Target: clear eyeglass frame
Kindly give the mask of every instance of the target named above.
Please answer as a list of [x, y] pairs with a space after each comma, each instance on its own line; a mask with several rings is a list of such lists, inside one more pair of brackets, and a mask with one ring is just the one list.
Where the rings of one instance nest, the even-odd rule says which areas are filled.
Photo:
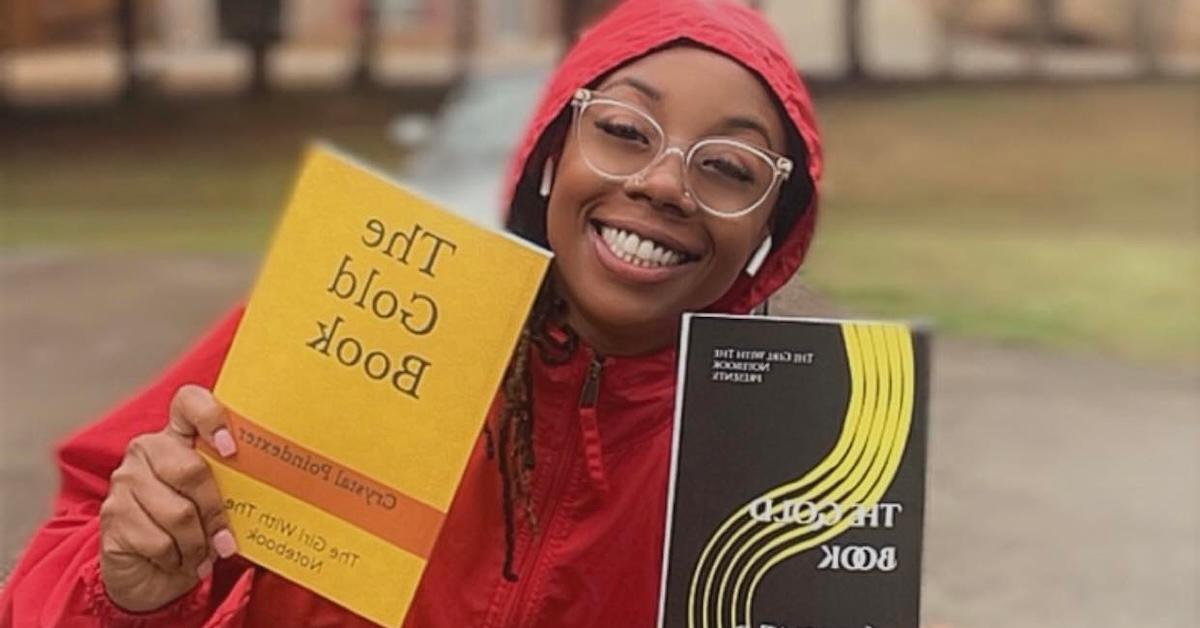
[[[641, 177], [669, 153], [678, 153], [683, 160], [684, 170], [683, 180], [685, 191], [701, 209], [712, 215], [723, 218], [737, 218], [747, 215], [762, 205], [776, 187], [789, 178], [794, 168], [793, 162], [788, 158], [768, 150], [732, 138], [722, 137], [709, 137], [696, 140], [685, 150], [682, 146], [668, 145], [666, 133], [655, 118], [641, 109], [624, 101], [599, 96], [589, 88], [578, 88], [570, 103], [574, 110], [573, 126], [581, 156], [591, 169], [598, 175], [608, 180], [622, 182]], [[622, 175], [610, 173], [595, 165], [582, 149], [583, 141], [580, 121], [588, 107], [594, 105], [606, 105], [619, 107], [633, 112], [646, 119], [663, 140], [657, 154], [638, 172]], [[693, 190], [690, 179], [692, 158], [700, 150], [711, 145], [722, 145], [731, 146], [748, 152], [764, 162], [772, 169], [773, 177], [760, 197], [746, 208], [734, 212], [718, 210], [703, 202]]]

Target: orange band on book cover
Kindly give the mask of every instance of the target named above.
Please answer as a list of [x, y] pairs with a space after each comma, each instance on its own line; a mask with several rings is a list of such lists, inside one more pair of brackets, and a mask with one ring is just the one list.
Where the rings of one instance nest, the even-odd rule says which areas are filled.
[[217, 452], [198, 439], [196, 445], [213, 458], [231, 468], [323, 510], [424, 559], [428, 558], [445, 516], [441, 511], [268, 430], [237, 413], [229, 412], [227, 425], [237, 444], [237, 453], [229, 458], [221, 458]]

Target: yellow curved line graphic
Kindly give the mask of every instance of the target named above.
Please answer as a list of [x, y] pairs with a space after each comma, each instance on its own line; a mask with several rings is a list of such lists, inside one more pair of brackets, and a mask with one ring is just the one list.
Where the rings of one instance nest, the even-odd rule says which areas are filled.
[[[796, 482], [775, 488], [766, 494], [773, 500], [795, 489], [809, 484], [832, 469], [850, 452], [858, 448], [854, 445], [859, 439], [858, 428], [865, 397], [863, 382], [866, 378], [863, 372], [864, 366], [857, 331], [853, 326], [842, 325], [842, 334], [847, 356], [850, 379], [850, 398], [843, 424], [844, 428], [831, 452], [811, 470]], [[708, 628], [709, 624], [710, 595], [713, 582], [714, 568], [707, 567], [708, 557], [718, 540], [733, 526], [740, 522], [744, 522], [731, 539], [726, 540], [711, 563], [715, 566], [720, 564], [724, 555], [740, 536], [757, 523], [746, 515], [752, 502], [748, 502], [734, 511], [711, 537], [703, 550], [694, 569], [688, 597], [688, 628], [697, 628], [695, 613], [698, 607], [702, 611], [701, 626]], [[705, 576], [702, 598], [697, 601], [697, 589], [701, 576]]]
[[[825, 500], [837, 504], [841, 517], [820, 536], [828, 538], [847, 529], [852, 521], [844, 515], [857, 503], [867, 507], [874, 505], [863, 500], [865, 491], [860, 488], [873, 482], [881, 468], [881, 454], [894, 434], [892, 413], [891, 364], [886, 346], [887, 331], [875, 325], [867, 330], [875, 359], [877, 383], [877, 403], [874, 408], [867, 447], [862, 456], [856, 460], [845, 480], [838, 483], [834, 488], [835, 498]], [[756, 551], [749, 561], [740, 565], [730, 565], [729, 571], [737, 571], [734, 587], [731, 593], [730, 620], [734, 625], [738, 625], [737, 614], [743, 583], [751, 566], [763, 559], [773, 550], [785, 542], [796, 539], [810, 532], [820, 532], [813, 526], [803, 526], [772, 540]], [[787, 523], [772, 524], [759, 538], [788, 530]], [[798, 543], [806, 549], [816, 545], [815, 541], [809, 540]], [[728, 578], [728, 571], [723, 581]]]
[[[859, 421], [855, 439], [850, 455], [842, 460], [835, 471], [806, 492], [795, 498], [802, 500], [815, 500], [827, 491], [835, 497], [823, 499], [827, 503], [837, 503], [837, 513], [845, 513], [845, 504], [840, 502], [844, 487], [855, 485], [867, 470], [861, 461], [873, 459], [883, 424], [879, 419], [881, 404], [886, 402], [886, 390], [880, 384], [887, 381], [879, 376], [880, 362], [884, 357], [884, 353], [879, 351], [870, 328], [858, 327], [859, 345], [864, 368], [861, 382], [864, 388], [864, 401], [862, 409], [868, 420]], [[733, 559], [721, 568], [720, 584], [716, 591], [715, 604], [716, 627], [722, 627], [726, 597], [730, 597], [729, 611], [731, 622], [737, 607], [729, 593], [729, 581], [739, 563], [738, 559], [760, 539], [783, 529], [783, 524], [778, 523], [760, 524], [761, 530], [749, 541], [741, 541]], [[818, 523], [802, 526], [802, 530], [816, 532], [819, 528]], [[787, 486], [800, 490], [798, 482]], [[836, 521], [828, 525], [838, 525], [842, 516]], [[788, 490], [785, 496], [790, 497], [793, 490]], [[770, 514], [775, 515], [775, 507]]]
[[[892, 380], [898, 388], [888, 404], [887, 425], [888, 434], [884, 438], [884, 449], [873, 463], [866, 482], [860, 485], [849, 498], [849, 503], [858, 503], [868, 508], [876, 505], [892, 482], [904, 452], [911, 424], [913, 397], [913, 386], [911, 354], [911, 338], [906, 329], [891, 327], [886, 335], [890, 360]], [[783, 546], [779, 551], [772, 553], [769, 559], [755, 571], [743, 602], [744, 623], [749, 623], [755, 591], [768, 570], [784, 560], [827, 541], [843, 531], [851, 523], [845, 520], [836, 531], [831, 529], [813, 539], [797, 543], [789, 543], [803, 534], [798, 531], [789, 532], [773, 540], [750, 561], [750, 565], [756, 563], [762, 555], [778, 547]], [[738, 600], [738, 592], [735, 587], [734, 600]]]
[[[857, 504], [866, 507], [874, 506], [874, 502], [864, 498], [866, 491], [862, 487], [871, 485], [879, 475], [886, 450], [895, 433], [896, 397], [892, 389], [894, 360], [886, 348], [888, 331], [874, 325], [869, 331], [877, 365], [877, 403], [869, 437], [869, 444], [863, 456], [857, 460], [847, 479], [836, 486], [837, 496], [834, 500], [843, 516], [833, 526], [828, 526], [817, 538], [830, 537], [843, 531], [851, 525], [852, 520], [844, 515]], [[821, 532], [811, 526], [804, 526], [776, 537], [755, 552], [753, 556], [737, 570], [738, 574], [731, 595], [730, 620], [736, 625], [740, 595], [746, 577], [754, 564], [773, 554], [772, 550], [789, 541], [797, 539], [809, 532]], [[770, 534], [789, 530], [788, 524], [772, 524]], [[795, 544], [806, 550], [817, 544], [815, 538]]]
[[[850, 375], [850, 399], [839, 440], [827, 456], [799, 480], [777, 487], [736, 510], [710, 538], [694, 568], [688, 600], [688, 626], [696, 628], [696, 612], [700, 614], [700, 626], [708, 628], [712, 617], [716, 628], [725, 628], [725, 604], [729, 601], [728, 619], [733, 626], [749, 625], [754, 592], [765, 573], [783, 560], [818, 545], [840, 534], [853, 523], [847, 514], [853, 506], [872, 508], [891, 484], [907, 441], [913, 402], [912, 356], [911, 335], [904, 326], [889, 324], [844, 324], [842, 328]], [[815, 523], [804, 525], [786, 521], [787, 503], [821, 503]], [[775, 501], [769, 513], [770, 523], [755, 520], [748, 515], [750, 505], [766, 496]], [[740, 523], [736, 532], [721, 544], [710, 564], [707, 558], [727, 531]], [[768, 539], [747, 561], [743, 561], [744, 554]], [[831, 522], [823, 509], [833, 505], [836, 515]], [[696, 596], [700, 579], [705, 580], [702, 595]], [[713, 600], [712, 586], [719, 573], [719, 583]], [[736, 572], [733, 589], [728, 591], [730, 577]], [[749, 540], [741, 538], [757, 528]], [[730, 560], [721, 562], [732, 549]], [[811, 533], [817, 534], [807, 539], [801, 538]], [[749, 575], [750, 586], [743, 586]], [[738, 610], [744, 614], [739, 623]]]

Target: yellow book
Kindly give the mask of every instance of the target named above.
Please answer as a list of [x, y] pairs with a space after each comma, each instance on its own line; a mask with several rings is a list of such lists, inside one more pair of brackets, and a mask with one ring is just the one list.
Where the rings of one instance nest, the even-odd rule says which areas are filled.
[[403, 620], [517, 338], [548, 265], [550, 254], [510, 235], [480, 227], [433, 204], [392, 181], [327, 148], [310, 149], [213, 393], [231, 409], [230, 425], [239, 452], [228, 461], [204, 450], [224, 498], [240, 554], [378, 623], [395, 627]]

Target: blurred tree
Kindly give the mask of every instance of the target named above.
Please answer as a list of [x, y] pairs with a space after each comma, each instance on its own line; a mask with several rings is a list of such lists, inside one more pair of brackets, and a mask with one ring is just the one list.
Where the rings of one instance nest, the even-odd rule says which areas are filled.
[[1133, 0], [1132, 5], [1132, 31], [1134, 46], [1144, 72], [1149, 75], [1157, 75], [1161, 73], [1161, 58], [1159, 44], [1159, 36], [1160, 30], [1155, 20], [1154, 3], [1144, 0]]
[[563, 43], [563, 47], [564, 53], [572, 46], [578, 34], [582, 21], [582, 0], [562, 0], [559, 13], [560, 21], [559, 25], [560, 39]]
[[1029, 62], [1031, 66], [1031, 71], [1036, 72], [1044, 69], [1046, 56], [1055, 37], [1058, 26], [1058, 12], [1059, 8], [1057, 0], [1031, 0], [1030, 11], [1030, 21]]
[[852, 81], [862, 80], [866, 77], [862, 57], [861, 20], [862, 0], [846, 0], [844, 4], [843, 17], [843, 37], [846, 66], [845, 77]]
[[938, 43], [938, 71], [945, 77], [951, 77], [955, 70], [954, 61], [957, 39], [963, 26], [964, 20], [974, 0], [940, 0], [936, 5], [936, 15], [940, 29], [940, 35]]
[[252, 59], [252, 77], [249, 89], [250, 94], [259, 95], [266, 94], [269, 88], [268, 63], [269, 49], [282, 38], [281, 16], [282, 0], [219, 0], [219, 18], [222, 36], [242, 42], [250, 48]]
[[379, 8], [377, 0], [360, 0], [358, 21], [360, 28], [358, 55], [353, 81], [354, 87], [360, 90], [369, 90], [376, 86], [373, 71], [373, 62], [378, 43], [379, 25]]
[[561, 0], [559, 18], [560, 40], [563, 44], [564, 53], [572, 46], [579, 35], [587, 26], [617, 3], [617, 0]]
[[138, 45], [136, 11], [134, 0], [118, 0], [114, 15], [121, 54], [122, 79], [121, 98], [126, 101], [131, 101], [137, 98], [141, 91], [141, 84], [137, 64], [137, 51]]
[[457, 84], [461, 84], [470, 71], [471, 61], [478, 43], [478, 22], [479, 0], [456, 0], [454, 12], [454, 39], [453, 58], [454, 72], [453, 81]]

